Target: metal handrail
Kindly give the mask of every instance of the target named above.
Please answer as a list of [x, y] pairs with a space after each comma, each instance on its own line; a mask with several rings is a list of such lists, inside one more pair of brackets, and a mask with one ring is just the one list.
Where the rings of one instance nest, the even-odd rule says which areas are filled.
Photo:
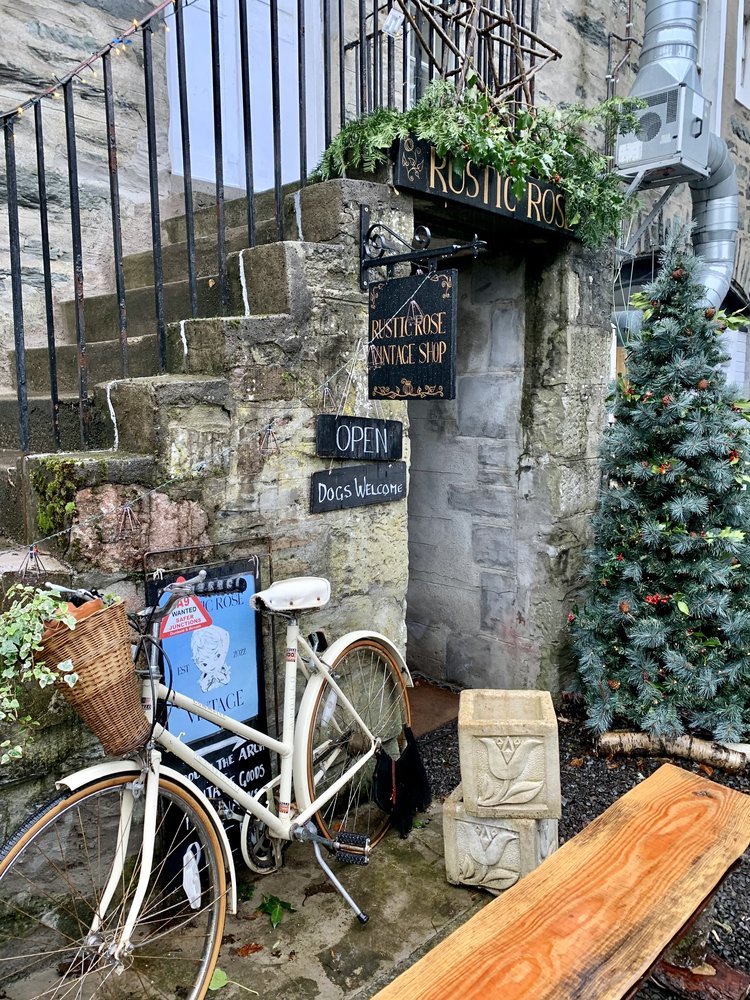
[[154, 8], [141, 20], [134, 19], [131, 25], [112, 41], [94, 52], [87, 58], [45, 90], [29, 98], [11, 110], [0, 114], [0, 121], [22, 114], [35, 104], [46, 97], [50, 97], [67, 83], [80, 76], [83, 71], [92, 67], [97, 60], [108, 54], [118, 45], [149, 23], [156, 16], [168, 7], [176, 7], [174, 0], [165, 0]]

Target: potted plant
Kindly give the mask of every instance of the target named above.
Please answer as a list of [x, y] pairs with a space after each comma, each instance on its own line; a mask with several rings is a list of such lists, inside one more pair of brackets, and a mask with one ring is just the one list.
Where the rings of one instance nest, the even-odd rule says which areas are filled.
[[[77, 682], [77, 676], [69, 660], [58, 664], [47, 664], [42, 657], [42, 639], [49, 626], [72, 629], [75, 625], [75, 619], [68, 606], [59, 596], [50, 591], [39, 590], [33, 587], [17, 584], [6, 593], [10, 603], [0, 615], [0, 726], [4, 729], [15, 724], [25, 728], [38, 724], [37, 720], [21, 713], [23, 688], [31, 682], [43, 688], [53, 685], [58, 678], [71, 687]], [[0, 765], [22, 757], [22, 745], [6, 737], [0, 744]]]

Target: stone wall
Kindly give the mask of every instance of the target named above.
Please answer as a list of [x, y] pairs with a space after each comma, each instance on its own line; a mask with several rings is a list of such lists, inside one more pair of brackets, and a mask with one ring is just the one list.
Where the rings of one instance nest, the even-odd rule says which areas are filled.
[[576, 587], [598, 485], [597, 449], [609, 363], [608, 258], [569, 246], [487, 258], [462, 269], [459, 281], [457, 400], [410, 403], [412, 463], [410, 498], [410, 570], [408, 610], [410, 665], [435, 677], [470, 687], [559, 689], [565, 642], [565, 622]]

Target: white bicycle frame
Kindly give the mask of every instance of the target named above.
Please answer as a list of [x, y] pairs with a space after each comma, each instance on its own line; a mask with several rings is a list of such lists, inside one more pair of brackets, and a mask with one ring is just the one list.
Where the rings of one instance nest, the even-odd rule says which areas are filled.
[[[159, 699], [198, 716], [242, 738], [266, 747], [280, 757], [280, 773], [252, 795], [247, 792], [158, 723], [154, 725], [153, 740], [211, 782], [245, 810], [265, 824], [274, 837], [291, 841], [294, 829], [301, 827], [369, 762], [379, 747], [380, 740], [373, 735], [333, 677], [328, 666], [300, 634], [297, 620], [293, 617], [287, 624], [282, 733], [280, 741], [233, 719], [169, 688], [150, 674], [142, 679], [142, 702], [147, 718], [154, 720], [153, 693]], [[302, 740], [309, 730], [318, 692], [324, 683], [328, 684], [339, 702], [370, 740], [370, 748], [328, 788], [300, 811], [292, 806], [292, 792], [295, 763], [305, 762], [304, 772], [300, 766], [295, 779], [295, 792], [298, 797], [304, 792], [296, 784], [306, 772], [306, 748]], [[123, 930], [113, 948], [114, 955], [119, 961], [128, 953], [131, 939], [150, 881], [157, 819], [157, 806], [161, 751], [151, 748], [145, 775], [144, 843], [138, 882]], [[118, 855], [93, 920], [90, 935], [92, 941], [102, 923], [121, 876], [130, 832], [134, 792], [130, 790], [124, 798], [120, 822]], [[411, 677], [402, 657], [386, 637], [373, 632], [358, 632], [345, 635], [328, 649], [332, 661], [340, 649], [365, 636], [378, 640], [392, 652], [402, 672], [406, 686], [411, 686]], [[278, 788], [278, 816], [259, 801], [274, 786]], [[296, 713], [297, 672], [301, 669], [307, 678], [305, 693]], [[308, 656], [315, 673], [300, 663], [299, 648]]]
[[[158, 723], [154, 729], [154, 740], [208, 780], [247, 811], [265, 824], [273, 836], [290, 841], [292, 828], [303, 825], [365, 766], [379, 748], [379, 739], [375, 738], [332, 676], [329, 669], [300, 634], [296, 620], [291, 620], [286, 629], [286, 654], [283, 701], [282, 740], [277, 740], [258, 730], [237, 721], [159, 683], [157, 689], [157, 698], [200, 717], [236, 735], [265, 747], [280, 757], [280, 774], [251, 795]], [[371, 742], [370, 748], [328, 788], [299, 813], [292, 807], [292, 790], [296, 732], [306, 732], [308, 719], [295, 719], [297, 675], [300, 666], [299, 647], [314, 663], [314, 669], [330, 686], [341, 704]], [[259, 800], [274, 785], [278, 785], [278, 815], [262, 805]], [[150, 678], [145, 678], [143, 685], [144, 710], [149, 718], [153, 718]], [[309, 679], [313, 675], [303, 668]]]

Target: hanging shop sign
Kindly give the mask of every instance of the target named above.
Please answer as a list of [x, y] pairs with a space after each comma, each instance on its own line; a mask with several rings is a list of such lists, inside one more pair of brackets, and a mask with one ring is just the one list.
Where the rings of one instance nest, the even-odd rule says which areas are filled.
[[403, 461], [357, 466], [346, 466], [327, 471], [312, 473], [310, 513], [319, 513], [368, 505], [393, 502], [406, 499], [406, 465]]
[[328, 457], [346, 459], [393, 461], [402, 458], [402, 436], [403, 424], [399, 421], [329, 414], [320, 414], [316, 420], [316, 454], [320, 457]]
[[457, 270], [445, 270], [370, 283], [369, 289], [368, 386], [370, 399], [455, 399], [456, 318], [457, 312]]
[[[250, 607], [250, 599], [259, 587], [258, 559], [251, 558], [218, 564], [194, 566], [164, 574], [160, 579], [147, 581], [147, 600], [164, 604], [166, 598], [158, 595], [164, 586], [180, 577], [192, 578], [202, 569], [206, 570], [205, 592], [198, 596], [179, 599], [161, 625], [160, 640], [164, 655], [164, 670], [167, 685], [171, 674], [174, 685], [180, 692], [205, 706], [262, 731], [267, 732], [264, 673], [262, 664], [259, 614]], [[267, 749], [233, 734], [188, 711], [171, 707], [168, 716], [168, 728], [203, 757], [247, 791], [252, 792], [263, 786], [270, 776], [270, 757]], [[188, 773], [209, 798], [220, 798], [219, 790], [195, 771]], [[229, 578], [243, 580], [244, 589], [225, 588], [221, 582]], [[170, 755], [169, 764], [184, 772], [187, 765]]]
[[571, 232], [566, 215], [564, 194], [559, 188], [534, 178], [525, 178], [522, 192], [514, 193], [512, 178], [501, 175], [492, 167], [478, 165], [469, 160], [458, 170], [450, 155], [441, 155], [427, 142], [409, 137], [399, 142], [394, 171], [394, 183], [396, 187], [419, 191], [442, 200], [449, 200], [534, 226], [559, 232]]

